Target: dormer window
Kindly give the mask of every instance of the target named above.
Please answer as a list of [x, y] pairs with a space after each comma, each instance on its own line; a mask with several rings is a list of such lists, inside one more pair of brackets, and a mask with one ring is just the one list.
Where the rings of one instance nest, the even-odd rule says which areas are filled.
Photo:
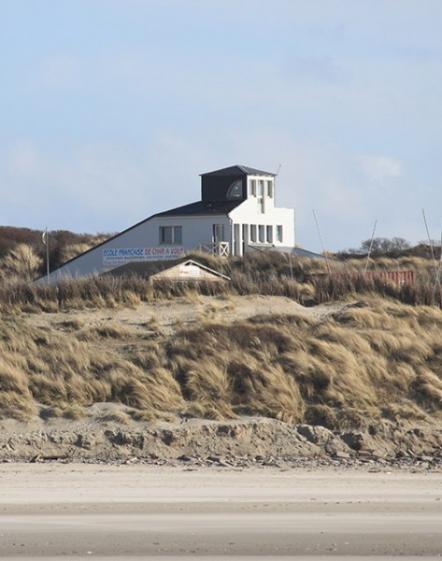
[[228, 200], [232, 200], [241, 199], [242, 197], [242, 181], [240, 180], [235, 180], [230, 186], [227, 192], [227, 198]]

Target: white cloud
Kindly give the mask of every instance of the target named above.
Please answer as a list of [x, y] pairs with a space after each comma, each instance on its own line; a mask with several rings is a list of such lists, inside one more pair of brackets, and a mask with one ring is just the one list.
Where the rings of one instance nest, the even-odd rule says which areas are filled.
[[[317, 245], [310, 210], [317, 209], [329, 246], [355, 245], [369, 233], [374, 217], [389, 227], [381, 234], [421, 238], [415, 218], [416, 206], [440, 207], [438, 144], [440, 146], [441, 48], [437, 14], [442, 11], [441, 2], [404, 0], [399, 11], [395, 2], [380, 2], [378, 7], [346, 0], [277, 0], [272, 4], [263, 0], [225, 1], [182, 0], [78, 0], [79, 14], [90, 14], [93, 34], [74, 45], [68, 38], [36, 51], [34, 60], [12, 75], [4, 94], [15, 100], [1, 138], [14, 138], [19, 130], [40, 142], [21, 142], [0, 148], [0, 188], [10, 221], [31, 225], [43, 215], [50, 226], [89, 230], [121, 228], [157, 210], [199, 198], [199, 172], [236, 162], [275, 170], [282, 163], [278, 193], [280, 203], [297, 208], [300, 240], [306, 245]], [[418, 196], [415, 176], [426, 174], [424, 186]], [[118, 24], [115, 30], [102, 24], [101, 14]], [[92, 4], [101, 6], [98, 12], [87, 12]], [[55, 24], [49, 16], [48, 28]]]
[[39, 61], [39, 63], [31, 69], [28, 79], [29, 85], [44, 90], [62, 92], [76, 90], [84, 88], [90, 75], [83, 60], [77, 56], [60, 53], [54, 55], [48, 56]]
[[19, 141], [12, 146], [8, 151], [7, 157], [6, 159], [10, 173], [15, 176], [30, 179], [39, 171], [40, 163], [39, 154], [32, 143], [25, 141]]
[[[58, 152], [42, 148], [29, 142], [20, 142], [0, 152], [0, 182], [3, 207], [13, 214], [15, 224], [37, 227], [47, 224], [51, 228], [64, 228], [79, 231], [118, 231], [158, 211], [200, 199], [200, 173], [235, 163], [249, 165], [275, 171], [282, 165], [277, 185], [277, 205], [296, 208], [298, 241], [307, 248], [320, 249], [311, 212], [317, 210], [327, 247], [333, 249], [358, 246], [360, 240], [368, 238], [375, 218], [379, 219], [379, 235], [404, 237], [416, 241], [422, 238], [421, 218], [416, 209], [412, 182], [406, 175], [402, 163], [387, 156], [364, 156], [347, 152], [336, 146], [318, 143], [308, 143], [279, 131], [259, 128], [255, 130], [220, 132], [216, 142], [208, 143], [205, 138], [194, 138], [191, 143], [186, 136], [166, 130], [148, 144], [137, 148], [136, 154], [123, 144], [97, 143]], [[400, 212], [393, 211], [399, 200]], [[418, 207], [427, 204], [423, 198]]]
[[362, 172], [366, 175], [369, 180], [374, 183], [381, 186], [388, 186], [389, 182], [396, 180], [403, 176], [403, 166], [400, 160], [384, 156], [368, 156], [366, 155], [359, 158]]

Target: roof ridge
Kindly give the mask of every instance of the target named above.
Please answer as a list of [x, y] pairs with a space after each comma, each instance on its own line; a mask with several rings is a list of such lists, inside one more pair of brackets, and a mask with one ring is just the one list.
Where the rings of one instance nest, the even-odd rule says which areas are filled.
[[276, 174], [272, 172], [269, 172], [255, 168], [250, 167], [242, 164], [234, 164], [236, 165], [229, 166], [211, 171], [200, 174], [200, 176], [227, 175], [227, 172], [229, 172], [233, 175], [235, 174], [235, 170], [240, 173], [246, 175], [261, 175], [276, 176]]

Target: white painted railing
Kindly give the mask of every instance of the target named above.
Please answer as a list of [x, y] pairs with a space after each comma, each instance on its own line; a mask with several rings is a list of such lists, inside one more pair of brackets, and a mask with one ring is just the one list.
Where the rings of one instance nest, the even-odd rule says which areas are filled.
[[206, 244], [202, 244], [199, 246], [199, 250], [205, 252], [222, 257], [228, 257], [230, 254], [230, 246], [229, 242], [222, 241], [224, 242], [218, 242]]

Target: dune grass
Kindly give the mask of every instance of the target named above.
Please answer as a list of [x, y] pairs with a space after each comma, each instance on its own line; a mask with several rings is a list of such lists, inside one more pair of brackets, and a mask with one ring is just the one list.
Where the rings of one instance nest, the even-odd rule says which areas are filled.
[[22, 314], [3, 316], [0, 322], [0, 417], [5, 418], [30, 419], [40, 411], [56, 411], [57, 415], [74, 418], [85, 408], [99, 402], [121, 403], [134, 409], [137, 419], [146, 420], [182, 415], [219, 419], [232, 418], [242, 414], [273, 417], [290, 423], [308, 422], [336, 429], [364, 427], [381, 419], [441, 420], [442, 406], [442, 311], [434, 307], [404, 305], [392, 299], [369, 296], [346, 305], [322, 321], [296, 316], [264, 316], [225, 324], [209, 317], [194, 328], [182, 327], [172, 334], [157, 332], [155, 338], [141, 338], [126, 325], [110, 322], [108, 328], [89, 327], [77, 319], [39, 329]]
[[239, 295], [275, 295], [288, 297], [303, 304], [310, 305], [339, 300], [362, 294], [375, 294], [394, 299], [407, 304], [442, 306], [442, 289], [435, 285], [435, 275], [434, 264], [431, 260], [418, 257], [380, 258], [370, 261], [370, 270], [378, 271], [408, 269], [416, 271], [416, 284], [399, 286], [381, 279], [364, 276], [365, 260], [355, 259], [330, 261], [330, 273], [324, 260], [297, 258], [274, 252], [257, 252], [248, 254], [243, 258], [220, 259], [206, 254], [199, 254], [190, 256], [231, 277], [231, 283], [219, 285], [208, 283], [189, 284], [164, 282], [152, 285], [142, 278], [134, 275], [123, 277], [105, 276], [59, 282], [55, 287], [4, 278], [0, 283], [0, 312], [7, 313], [34, 312], [49, 312], [101, 308], [114, 308], [120, 306], [137, 307], [142, 301], [151, 303], [185, 296], [191, 299], [199, 294], [210, 295], [234, 294]]

